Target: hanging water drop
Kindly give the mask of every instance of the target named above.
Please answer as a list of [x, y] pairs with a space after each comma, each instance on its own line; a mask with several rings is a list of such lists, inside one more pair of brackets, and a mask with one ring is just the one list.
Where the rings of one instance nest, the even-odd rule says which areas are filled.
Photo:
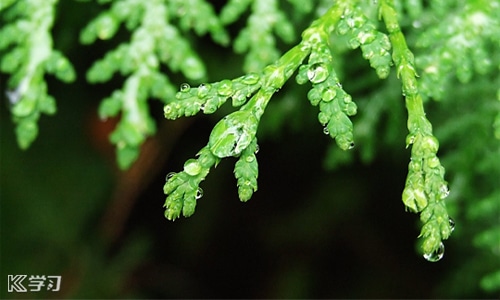
[[324, 63], [317, 63], [310, 66], [310, 67], [307, 73], [308, 79], [309, 79], [311, 83], [320, 83], [324, 81], [325, 81], [329, 74], [329, 73], [328, 69]]
[[328, 127], [324, 127], [323, 129], [323, 133], [326, 135], [330, 135], [328, 134], [330, 133]]
[[455, 222], [450, 216], [449, 218], [449, 223], [450, 229], [450, 233], [454, 231], [455, 227]]
[[445, 249], [444, 244], [441, 242], [439, 246], [436, 250], [431, 253], [424, 254], [423, 256], [427, 261], [432, 262], [436, 262], [442, 259], [444, 255]]
[[188, 92], [190, 89], [190, 85], [187, 83], [182, 83], [180, 87], [180, 91], [183, 92]]
[[201, 198], [203, 196], [203, 192], [202, 188], [198, 188], [197, 191], [196, 198], [197, 200]]

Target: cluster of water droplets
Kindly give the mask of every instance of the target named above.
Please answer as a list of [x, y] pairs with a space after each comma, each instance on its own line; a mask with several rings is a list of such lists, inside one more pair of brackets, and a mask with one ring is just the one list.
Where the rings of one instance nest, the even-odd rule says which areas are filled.
[[164, 107], [164, 113], [166, 118], [171, 119], [175, 119], [181, 116], [191, 116], [201, 111], [206, 114], [213, 113], [231, 97], [233, 106], [241, 106], [261, 87], [260, 79], [260, 75], [255, 73], [251, 73], [232, 80], [227, 79], [214, 83], [203, 83], [194, 88], [187, 83], [182, 83], [176, 95], [176, 100], [168, 104]]
[[357, 8], [351, 11], [347, 11], [340, 21], [337, 27], [337, 33], [341, 35], [346, 35], [349, 37], [348, 44], [350, 48], [354, 49], [360, 47], [363, 53], [363, 57], [370, 61], [370, 65], [376, 70], [377, 74], [380, 78], [386, 78], [389, 74], [390, 68], [392, 63], [392, 59], [390, 54], [391, 44], [387, 35], [377, 30], [375, 25], [366, 17], [360, 9]]

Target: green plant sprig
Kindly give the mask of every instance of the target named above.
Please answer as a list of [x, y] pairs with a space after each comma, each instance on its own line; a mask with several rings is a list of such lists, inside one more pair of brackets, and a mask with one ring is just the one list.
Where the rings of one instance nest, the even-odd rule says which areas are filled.
[[107, 53], [104, 58], [94, 63], [87, 73], [87, 80], [93, 83], [109, 81], [115, 72], [119, 72], [126, 77], [123, 87], [113, 92], [111, 96], [103, 100], [99, 108], [99, 114], [102, 119], [116, 116], [121, 113], [120, 121], [110, 137], [111, 142], [116, 145], [117, 160], [120, 168], [126, 169], [135, 161], [146, 138], [154, 134], [156, 130], [155, 122], [149, 113], [148, 98], [153, 97], [165, 102], [175, 95], [175, 90], [169, 79], [160, 69], [162, 63], [174, 71], [179, 71], [190, 80], [202, 80], [206, 75], [205, 66], [183, 35], [172, 22], [173, 17], [178, 17], [180, 29], [189, 30], [192, 26], [197, 34], [210, 33], [214, 40], [222, 44], [227, 44], [229, 39], [210, 4], [203, 0], [196, 0], [194, 4], [201, 9], [195, 12], [186, 7], [185, 1], [169, 1], [157, 0], [145, 1], [123, 0], [112, 2], [110, 9], [103, 12], [87, 25], [82, 32], [80, 38], [82, 43], [87, 44], [93, 43], [97, 39], [107, 40], [114, 36], [122, 23], [132, 32], [131, 41], [120, 45], [115, 49]]
[[[258, 166], [255, 154], [258, 146], [256, 136], [259, 122], [272, 96], [282, 88], [284, 84], [302, 64], [308, 55], [313, 66], [324, 58], [328, 61], [330, 56], [325, 48], [325, 43], [345, 10], [349, 1], [340, 1], [313, 23], [310, 27], [304, 31], [301, 42], [287, 52], [275, 63], [264, 68], [260, 74], [253, 73], [231, 80], [225, 80], [210, 84], [203, 84], [196, 88], [190, 88], [188, 84], [183, 84], [175, 100], [164, 106], [165, 117], [169, 119], [175, 119], [182, 116], [190, 116], [200, 112], [207, 113], [213, 113], [225, 102], [231, 97], [233, 106], [241, 106], [239, 110], [229, 114], [215, 125], [210, 135], [208, 144], [200, 152], [198, 161], [188, 160], [185, 165], [183, 171], [167, 178], [164, 188], [164, 192], [167, 196], [165, 204], [165, 215], [167, 219], [174, 220], [179, 217], [181, 213], [186, 217], [192, 215], [197, 200], [196, 195], [201, 181], [205, 179], [211, 167], [216, 165], [222, 158], [231, 157], [238, 157], [234, 171], [237, 181], [239, 197], [242, 202], [248, 201], [257, 189]], [[338, 87], [336, 78], [332, 69], [318, 71], [316, 67], [310, 73], [308, 78], [314, 84], [322, 83], [327, 78]], [[337, 124], [333, 128], [342, 122], [336, 121], [336, 115], [332, 115], [327, 123]], [[192, 172], [189, 167], [193, 163], [197, 172]], [[353, 124], [348, 119], [351, 129]]]
[[11, 108], [12, 118], [16, 126], [15, 130], [18, 144], [21, 149], [27, 149], [38, 136], [38, 120], [42, 114], [50, 115], [55, 114], [57, 109], [55, 99], [47, 92], [47, 85], [44, 79], [44, 74], [53, 74], [61, 81], [70, 82], [75, 80], [76, 74], [69, 60], [60, 52], [53, 48], [53, 41], [50, 32], [54, 22], [55, 8], [58, 2], [57, 0], [25, 0], [16, 2], [8, 1], [0, 6], [1, 10], [5, 9], [6, 19], [17, 19], [16, 21], [6, 25], [0, 31], [0, 51], [10, 50], [2, 59], [0, 67], [1, 71], [12, 74], [8, 83], [9, 89], [6, 93]]
[[392, 0], [383, 0], [379, 2], [380, 15], [386, 25], [393, 48], [392, 57], [397, 69], [397, 74], [402, 83], [402, 89], [408, 113], [408, 127], [409, 133], [407, 137], [406, 146], [412, 145], [411, 156], [408, 175], [403, 193], [403, 202], [408, 209], [413, 212], [420, 212], [420, 218], [423, 224], [420, 235], [423, 239], [422, 248], [425, 256], [431, 259], [435, 256], [439, 257], [444, 249], [442, 241], [447, 239], [453, 230], [452, 222], [448, 215], [443, 199], [447, 197], [449, 192], [444, 176], [445, 171], [437, 156], [439, 146], [438, 141], [432, 133], [432, 126], [425, 115], [422, 98], [418, 90], [416, 73], [413, 54], [409, 49], [400, 28]]

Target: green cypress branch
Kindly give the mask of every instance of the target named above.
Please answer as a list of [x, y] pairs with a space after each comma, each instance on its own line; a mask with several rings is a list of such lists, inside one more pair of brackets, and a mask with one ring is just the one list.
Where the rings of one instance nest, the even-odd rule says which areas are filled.
[[[335, 74], [331, 68], [329, 51], [325, 42], [333, 30], [335, 23], [339, 21], [349, 1], [341, 1], [318, 19], [303, 33], [301, 42], [287, 52], [275, 63], [264, 68], [260, 74], [251, 73], [233, 80], [225, 80], [210, 84], [204, 84], [196, 88], [183, 84], [175, 100], [164, 107], [165, 118], [174, 119], [184, 115], [188, 117], [199, 112], [212, 113], [232, 96], [234, 106], [241, 106], [239, 110], [228, 115], [218, 122], [210, 134], [209, 144], [201, 150], [211, 163], [203, 165], [199, 174], [191, 175], [186, 172], [186, 164], [184, 171], [167, 178], [164, 189], [167, 198], [165, 203], [167, 220], [175, 220], [182, 212], [184, 216], [190, 216], [194, 210], [196, 199], [193, 195], [211, 168], [221, 159], [227, 157], [239, 157], [234, 170], [238, 185], [240, 201], [248, 201], [257, 188], [258, 167], [255, 155], [256, 149], [256, 135], [259, 122], [271, 98], [297, 70], [307, 56], [310, 55], [308, 77], [311, 82], [326, 87], [325, 81], [339, 88]], [[342, 148], [349, 149], [352, 138], [352, 123], [337, 116], [345, 116], [346, 112], [355, 113], [355, 108], [347, 104], [342, 111], [338, 103], [334, 109], [323, 108], [324, 111], [328, 111], [329, 125], [335, 133], [330, 136], [335, 137]], [[326, 97], [331, 101], [335, 95], [330, 95], [325, 91]], [[349, 95], [340, 93], [344, 100]], [[184, 209], [185, 204], [189, 206], [186, 213]]]
[[409, 50], [400, 28], [392, 0], [382, 0], [380, 4], [380, 15], [386, 25], [393, 48], [393, 59], [397, 69], [397, 73], [402, 83], [402, 89], [408, 113], [408, 125], [409, 133], [407, 139], [407, 147], [412, 145], [411, 160], [405, 188], [403, 192], [403, 202], [408, 209], [413, 212], [420, 212], [420, 218], [423, 224], [420, 236], [423, 240], [422, 248], [427, 260], [439, 260], [444, 250], [442, 240], [447, 240], [453, 229], [443, 199], [447, 197], [449, 192], [444, 176], [445, 171], [437, 156], [438, 146], [438, 141], [432, 133], [432, 127], [425, 115], [422, 98], [418, 90], [417, 81], [417, 74], [415, 68], [413, 53]]

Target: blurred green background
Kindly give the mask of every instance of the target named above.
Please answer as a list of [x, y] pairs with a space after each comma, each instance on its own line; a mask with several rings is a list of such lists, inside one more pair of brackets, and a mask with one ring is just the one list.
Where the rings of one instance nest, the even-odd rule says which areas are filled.
[[[419, 253], [417, 239], [419, 232], [418, 216], [404, 211], [401, 194], [406, 178], [409, 150], [405, 149], [406, 115], [395, 74], [385, 81], [379, 81], [357, 50], [345, 55], [343, 85], [359, 106], [359, 114], [353, 120], [358, 139], [355, 148], [347, 154], [337, 149], [335, 142], [325, 135], [316, 119], [317, 108], [311, 107], [306, 98], [307, 87], [300, 87], [292, 80], [274, 97], [259, 127], [259, 190], [247, 204], [239, 202], [233, 173], [234, 159], [223, 160], [201, 185], [204, 191], [193, 217], [170, 222], [163, 217], [163, 186], [166, 173], [181, 170], [185, 160], [194, 156], [207, 142], [211, 128], [231, 107], [226, 106], [217, 114], [173, 121], [163, 120], [161, 102], [151, 101], [151, 110], [158, 122], [159, 134], [147, 142], [138, 162], [128, 171], [117, 171], [113, 148], [106, 139], [116, 120], [100, 121], [96, 114], [98, 103], [123, 83], [119, 75], [110, 83], [94, 86], [86, 83], [84, 74], [91, 64], [122, 39], [129, 38], [124, 30], [115, 41], [81, 47], [78, 42], [79, 31], [100, 9], [97, 4], [61, 1], [57, 24], [53, 31], [55, 47], [63, 51], [73, 63], [79, 76], [75, 83], [65, 85], [48, 76], [49, 93], [57, 99], [58, 111], [55, 116], [41, 118], [39, 137], [26, 152], [16, 146], [14, 131], [5, 99], [0, 109], [0, 189], [1, 219], [0, 286], [2, 298], [497, 298], [498, 290], [481, 288], [480, 282], [485, 275], [500, 269], [499, 254], [483, 248], [477, 238], [484, 230], [499, 225], [498, 205], [493, 204], [487, 213], [473, 210], [474, 204], [498, 189], [498, 141], [492, 137], [493, 112], [480, 102], [470, 103], [471, 96], [491, 102], [498, 87], [495, 78], [478, 78], [449, 92], [450, 101], [427, 103], [428, 115], [441, 142], [440, 152], [451, 189], [449, 209], [456, 222], [456, 230], [447, 242], [444, 259], [436, 263], [427, 262]], [[195, 44], [207, 64], [211, 82], [241, 75], [242, 57], [203, 38]], [[59, 275], [63, 278], [60, 292], [7, 293], [6, 284], [8, 274]], [[452, 124], [469, 112], [475, 114], [480, 121], [457, 127]], [[173, 83], [180, 84], [185, 79], [171, 73]], [[472, 163], [478, 156], [488, 163], [484, 166]], [[2, 73], [2, 95], [7, 77]], [[372, 113], [374, 122], [367, 122]]]

